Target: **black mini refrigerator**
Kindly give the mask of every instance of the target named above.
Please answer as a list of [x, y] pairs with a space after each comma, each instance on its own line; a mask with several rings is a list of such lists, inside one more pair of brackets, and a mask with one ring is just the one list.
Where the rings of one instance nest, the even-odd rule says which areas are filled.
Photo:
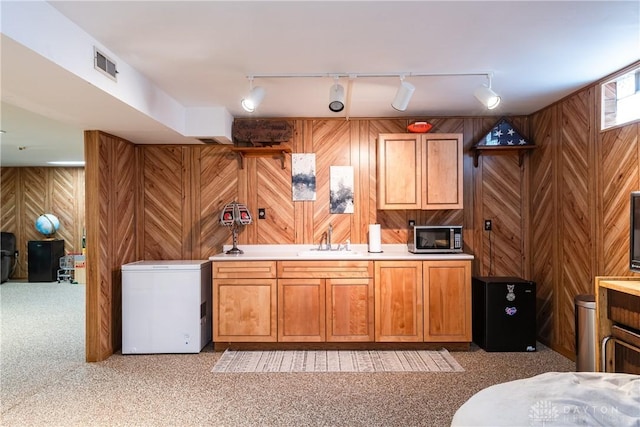
[[28, 241], [28, 282], [52, 282], [57, 280], [57, 272], [60, 267], [60, 258], [65, 255], [64, 246], [64, 240], [44, 240], [40, 241]]
[[487, 351], [505, 352], [536, 351], [536, 286], [534, 282], [515, 277], [472, 277], [472, 336], [475, 343]]

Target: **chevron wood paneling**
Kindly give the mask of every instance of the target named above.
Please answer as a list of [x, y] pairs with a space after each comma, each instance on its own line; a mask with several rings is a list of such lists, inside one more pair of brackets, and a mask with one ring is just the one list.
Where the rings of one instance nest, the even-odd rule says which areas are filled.
[[86, 294], [87, 320], [87, 361], [97, 361], [105, 359], [121, 346], [121, 265], [137, 260], [136, 237], [136, 215], [137, 158], [134, 147], [131, 143], [110, 135], [96, 131], [86, 131], [85, 136], [85, 176], [87, 224], [87, 290]]
[[522, 237], [522, 216], [521, 207], [522, 203], [521, 172], [518, 162], [518, 156], [511, 153], [507, 155], [482, 156], [482, 203], [483, 218], [492, 220], [493, 229], [484, 240], [483, 270], [489, 275], [523, 277], [522, 253], [523, 246]]
[[408, 122], [406, 119], [380, 119], [369, 121], [369, 142], [374, 144], [379, 134], [384, 133], [399, 133], [406, 132], [406, 129]]
[[561, 241], [561, 271], [560, 286], [562, 290], [555, 301], [556, 311], [562, 314], [557, 326], [557, 340], [567, 353], [575, 353], [575, 347], [574, 302], [575, 295], [592, 293], [594, 272], [592, 271], [591, 254], [593, 250], [590, 237], [593, 220], [593, 213], [591, 209], [591, 199], [594, 193], [590, 183], [589, 167], [594, 160], [589, 158], [589, 143], [593, 144], [589, 132], [589, 99], [587, 91], [582, 91], [561, 103], [561, 156], [558, 160], [561, 166], [559, 186], [558, 190], [562, 208], [560, 220], [562, 224]]
[[120, 266], [137, 260], [135, 239], [136, 233], [136, 164], [135, 149], [132, 144], [120, 139], [113, 142], [115, 155], [112, 161], [115, 165], [115, 173], [112, 177], [112, 200], [114, 201], [110, 215], [114, 219], [112, 229], [119, 238], [112, 241], [113, 251], [111, 255], [113, 268], [111, 278], [111, 302], [110, 324], [112, 337], [111, 342], [111, 348], [120, 348], [122, 340], [122, 275]]
[[[98, 165], [104, 165], [91, 172], [96, 174], [96, 181], [90, 181], [92, 190], [96, 190], [100, 197], [96, 204], [98, 232], [87, 234], [88, 249], [87, 260], [89, 277], [93, 276], [91, 269], [95, 268], [97, 276], [97, 288], [92, 299], [88, 288], [87, 293], [87, 300], [95, 300], [96, 330], [97, 339], [94, 343], [96, 361], [108, 356], [114, 351], [113, 339], [117, 332], [114, 325], [119, 320], [112, 318], [113, 306], [116, 302], [113, 287], [112, 267], [114, 263], [112, 249], [113, 241], [121, 236], [113, 236], [111, 231], [114, 227], [115, 215], [110, 205], [113, 191], [113, 180], [112, 168], [106, 165], [113, 165], [115, 161], [112, 149], [113, 145], [117, 140], [107, 135], [98, 135], [98, 145], [96, 149], [99, 158]], [[100, 255], [93, 265], [92, 260], [96, 253]], [[87, 218], [96, 218], [93, 214]], [[89, 163], [89, 167], [93, 167], [93, 163]], [[94, 203], [89, 202], [90, 207]]]
[[291, 244], [295, 243], [294, 224], [294, 208], [292, 199], [291, 180], [291, 168], [282, 169], [280, 163], [269, 159], [260, 159], [257, 163], [257, 202], [256, 207], [271, 207], [267, 211], [267, 218], [263, 220], [257, 219], [257, 208], [255, 214], [256, 225], [258, 229], [258, 244], [264, 244], [276, 243]]
[[59, 230], [56, 234], [57, 237], [65, 240], [65, 253], [81, 253], [81, 243], [82, 229], [85, 223], [77, 223], [78, 213], [83, 209], [84, 193], [84, 187], [76, 181], [77, 173], [73, 169], [65, 168], [50, 168], [49, 173], [52, 185], [52, 190], [50, 198], [51, 202], [51, 210], [58, 218], [60, 222], [60, 226]]
[[182, 148], [173, 146], [167, 147], [151, 146], [143, 149], [143, 216], [142, 223], [144, 227], [144, 239], [143, 258], [148, 260], [181, 259], [184, 250], [183, 239], [183, 226], [189, 226], [184, 222], [183, 213], [183, 205], [188, 205], [188, 199], [184, 191], [183, 160]]
[[116, 265], [121, 265], [135, 260], [136, 256], [136, 247], [134, 238], [136, 231], [136, 194], [135, 189], [136, 179], [135, 172], [136, 168], [135, 159], [135, 150], [133, 145], [123, 140], [118, 140], [115, 142], [117, 155], [115, 160], [117, 173], [114, 177], [113, 187], [115, 212], [117, 213], [117, 220], [115, 224], [115, 233], [122, 238], [114, 242], [114, 253]]
[[47, 168], [28, 168], [22, 171], [21, 184], [23, 187], [21, 204], [22, 204], [20, 223], [20, 227], [23, 231], [23, 238], [21, 252], [24, 251], [25, 256], [23, 265], [26, 273], [21, 277], [26, 277], [28, 269], [27, 252], [27, 242], [31, 240], [41, 240], [43, 236], [38, 233], [34, 226], [34, 220], [44, 213], [55, 213], [46, 211], [49, 207], [50, 195], [50, 191], [53, 187], [50, 181]]
[[535, 142], [537, 148], [531, 152], [532, 185], [531, 216], [533, 225], [530, 238], [531, 242], [531, 262], [532, 280], [536, 281], [537, 304], [537, 324], [538, 336], [549, 345], [555, 340], [554, 330], [555, 315], [554, 310], [554, 270], [555, 266], [554, 247], [557, 225], [554, 220], [555, 216], [555, 201], [553, 177], [554, 140], [553, 135], [556, 124], [554, 118], [557, 108], [553, 107], [532, 116], [532, 138]]
[[382, 133], [399, 133], [406, 132], [407, 120], [377, 120], [369, 122], [369, 134], [368, 138], [369, 144], [372, 150], [370, 157], [372, 165], [369, 170], [370, 182], [370, 192], [371, 214], [368, 223], [362, 224], [361, 234], [362, 238], [360, 243], [368, 243], [368, 224], [379, 223], [381, 226], [381, 239], [383, 243], [406, 243], [408, 237], [407, 232], [408, 216], [414, 215], [401, 210], [391, 211], [376, 210], [377, 174], [375, 161], [377, 153], [376, 147], [378, 135]]
[[[369, 121], [365, 120], [357, 120], [351, 122], [350, 131], [350, 140], [352, 164], [354, 167], [354, 180], [355, 184], [354, 205], [354, 213], [351, 217], [351, 221], [350, 238], [352, 242], [362, 242], [367, 240], [367, 225], [371, 223], [371, 219], [375, 214], [375, 210], [372, 211], [372, 206], [375, 206], [375, 188], [376, 184], [375, 173], [375, 144], [368, 143], [369, 127]], [[375, 175], [372, 182], [371, 175]]]
[[238, 199], [238, 173], [236, 160], [225, 148], [216, 146], [208, 146], [200, 149], [200, 188], [199, 192], [200, 210], [200, 216], [198, 220], [200, 224], [200, 258], [204, 259], [222, 251], [223, 244], [231, 244], [230, 230], [219, 225], [219, 215], [223, 207], [228, 203]]
[[635, 124], [600, 132], [595, 86], [581, 91], [531, 116], [532, 134], [537, 147], [531, 157], [532, 279], [538, 283], [538, 333], [540, 338], [558, 351], [570, 357], [575, 353], [574, 299], [577, 294], [593, 293], [594, 276], [618, 276], [631, 274], [628, 269], [629, 221], [629, 193], [640, 188], [640, 161], [638, 141], [639, 126]]
[[603, 192], [602, 196], [603, 218], [603, 241], [602, 252], [604, 259], [602, 275], [612, 276], [619, 275], [629, 275], [628, 262], [629, 228], [629, 195], [631, 191], [640, 190], [639, 167], [638, 125], [636, 124], [610, 130], [601, 134], [599, 147], [602, 154], [602, 172]]
[[[464, 118], [442, 118], [437, 118], [429, 119], [428, 122], [433, 125], [433, 127], [430, 132], [433, 133], [464, 133]], [[482, 136], [484, 135], [479, 135], [478, 138]]]
[[28, 275], [28, 257], [27, 246], [29, 240], [40, 240], [44, 237], [35, 229], [35, 221], [42, 213], [52, 213], [60, 220], [60, 227], [54, 238], [65, 240], [65, 253], [79, 253], [84, 222], [84, 168], [20, 168], [2, 168], [2, 231], [12, 232], [16, 235], [17, 247], [19, 255], [13, 277], [17, 279], [26, 279]]
[[[350, 124], [346, 121], [337, 121], [315, 120], [312, 124], [312, 138], [313, 150], [316, 154], [316, 187], [317, 193], [316, 200], [313, 206], [313, 222], [312, 226], [314, 230], [313, 241], [308, 243], [319, 243], [323, 233], [328, 230], [329, 224], [333, 226], [333, 234], [332, 241], [336, 243], [343, 242], [350, 237], [351, 214], [331, 214], [329, 197], [330, 191], [330, 166], [351, 166]], [[353, 197], [358, 200], [358, 193]]]
[[19, 210], [18, 202], [19, 182], [19, 168], [0, 168], [0, 222], [2, 231], [13, 233], [17, 235], [19, 230], [18, 222]]

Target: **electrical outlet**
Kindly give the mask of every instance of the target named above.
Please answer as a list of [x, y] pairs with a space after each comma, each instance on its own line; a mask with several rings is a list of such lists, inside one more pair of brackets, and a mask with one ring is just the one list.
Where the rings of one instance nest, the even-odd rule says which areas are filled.
[[488, 219], [485, 219], [484, 222], [484, 230], [487, 231], [491, 231], [492, 229], [492, 220]]
[[258, 211], [258, 219], [266, 219], [266, 212], [265, 208], [259, 208]]
[[19, 256], [19, 252], [17, 249], [15, 252], [15, 257], [18, 258]]
[[408, 221], [408, 225], [410, 228], [415, 226], [415, 220], [411, 219]]

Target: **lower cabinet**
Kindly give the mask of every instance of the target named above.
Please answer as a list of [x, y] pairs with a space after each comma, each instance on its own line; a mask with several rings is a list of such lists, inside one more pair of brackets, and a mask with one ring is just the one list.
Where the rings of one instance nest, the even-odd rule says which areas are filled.
[[278, 266], [278, 342], [373, 342], [373, 263], [369, 261], [279, 261]]
[[376, 309], [375, 326], [375, 340], [381, 342], [472, 342], [471, 317], [471, 261], [467, 260], [437, 261], [384, 261], [375, 263], [375, 305]]
[[213, 332], [214, 342], [277, 342], [277, 325], [276, 318], [277, 296], [276, 262], [264, 261], [257, 261], [237, 262], [227, 262], [213, 263], [213, 297], [214, 305]]
[[361, 277], [363, 278], [340, 278], [326, 279], [326, 342], [374, 342], [374, 278]]
[[423, 261], [424, 326], [424, 341], [441, 342], [472, 342], [471, 303], [471, 261]]
[[403, 261], [340, 261], [226, 261], [213, 263], [213, 295], [214, 307], [213, 330], [214, 342], [471, 342], [471, 260]]
[[422, 275], [422, 263], [418, 261], [381, 261], [375, 263], [375, 340], [379, 342], [423, 342], [423, 298]]
[[320, 342], [325, 341], [325, 279], [309, 279], [298, 278], [294, 279], [278, 279], [278, 342]]

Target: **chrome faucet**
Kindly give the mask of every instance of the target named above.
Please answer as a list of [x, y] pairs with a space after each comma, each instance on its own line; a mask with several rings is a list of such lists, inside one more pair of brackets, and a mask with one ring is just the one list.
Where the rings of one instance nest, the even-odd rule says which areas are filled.
[[[329, 224], [328, 231], [324, 232], [323, 233], [317, 250], [322, 251], [331, 251], [332, 249], [331, 238], [333, 229], [332, 224]], [[325, 242], [325, 244], [323, 247], [323, 242]]]
[[322, 251], [326, 250], [326, 246], [323, 246], [323, 242], [325, 242], [326, 244], [327, 238], [327, 232], [323, 232], [323, 233], [320, 240], [319, 245], [317, 249], [318, 251]]

